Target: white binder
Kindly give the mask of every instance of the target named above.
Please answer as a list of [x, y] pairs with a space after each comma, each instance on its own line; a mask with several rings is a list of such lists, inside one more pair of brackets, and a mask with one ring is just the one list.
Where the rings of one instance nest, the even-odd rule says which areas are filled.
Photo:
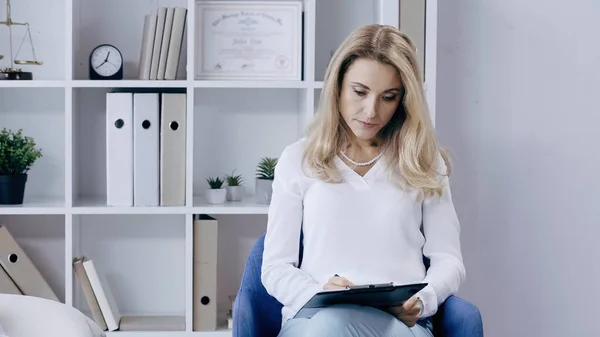
[[106, 94], [106, 136], [107, 206], [133, 206], [133, 94], [125, 92], [111, 92]]
[[216, 219], [206, 215], [196, 215], [193, 226], [193, 235], [194, 239], [193, 248], [193, 312], [193, 331], [215, 331], [217, 328], [217, 269], [218, 235], [218, 223]]
[[134, 180], [134, 206], [159, 206], [159, 136], [160, 132], [159, 105], [159, 93], [134, 93], [133, 118], [134, 122], [133, 133], [133, 154], [134, 158], [133, 162]]
[[186, 191], [186, 116], [186, 93], [162, 93], [161, 119], [160, 170], [160, 206], [181, 206], [185, 205]]

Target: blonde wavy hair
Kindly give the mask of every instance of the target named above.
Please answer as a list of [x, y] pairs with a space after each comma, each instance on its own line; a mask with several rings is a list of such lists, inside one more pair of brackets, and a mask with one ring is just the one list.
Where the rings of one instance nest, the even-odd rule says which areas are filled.
[[341, 175], [335, 164], [335, 159], [339, 152], [349, 145], [351, 131], [340, 114], [339, 101], [341, 87], [345, 73], [356, 58], [372, 59], [395, 67], [400, 75], [403, 92], [398, 108], [391, 120], [379, 133], [378, 140], [389, 164], [388, 169], [394, 179], [403, 186], [410, 185], [424, 195], [441, 194], [443, 187], [440, 177], [440, 154], [447, 169], [445, 174], [450, 175], [450, 163], [447, 155], [438, 145], [426, 102], [414, 45], [409, 38], [394, 27], [374, 24], [358, 28], [347, 37], [335, 52], [326, 70], [318, 112], [308, 128], [303, 159], [313, 175], [327, 182], [341, 182]]

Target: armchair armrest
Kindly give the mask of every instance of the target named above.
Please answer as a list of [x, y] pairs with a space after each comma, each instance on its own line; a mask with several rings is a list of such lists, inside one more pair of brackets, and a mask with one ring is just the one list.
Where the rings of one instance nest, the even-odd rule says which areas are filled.
[[261, 281], [261, 270], [264, 233], [255, 244], [251, 251], [242, 276], [241, 285], [234, 302], [233, 307], [233, 322], [232, 337], [274, 337], [279, 333], [281, 326], [281, 313], [282, 305], [274, 298], [268, 294]]

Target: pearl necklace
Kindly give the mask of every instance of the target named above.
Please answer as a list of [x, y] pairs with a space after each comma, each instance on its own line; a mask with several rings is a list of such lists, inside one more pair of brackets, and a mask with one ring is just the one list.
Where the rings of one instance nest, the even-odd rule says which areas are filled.
[[381, 152], [376, 156], [372, 159], [366, 162], [357, 162], [353, 160], [346, 155], [344, 151], [341, 151], [342, 156], [347, 160], [353, 164], [357, 166], [366, 166], [370, 165], [382, 157], [383, 153], [384, 152]]

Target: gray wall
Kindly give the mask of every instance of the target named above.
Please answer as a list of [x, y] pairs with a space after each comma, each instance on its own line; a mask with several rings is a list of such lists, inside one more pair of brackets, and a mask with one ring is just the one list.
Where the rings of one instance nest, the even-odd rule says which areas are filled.
[[468, 279], [459, 293], [478, 305], [483, 314], [486, 337], [529, 337], [600, 336], [600, 127], [600, 0], [505, 0], [499, 1], [439, 0], [438, 88], [436, 124], [442, 143], [453, 150], [454, 170], [452, 181], [454, 199], [462, 222], [462, 240]]

